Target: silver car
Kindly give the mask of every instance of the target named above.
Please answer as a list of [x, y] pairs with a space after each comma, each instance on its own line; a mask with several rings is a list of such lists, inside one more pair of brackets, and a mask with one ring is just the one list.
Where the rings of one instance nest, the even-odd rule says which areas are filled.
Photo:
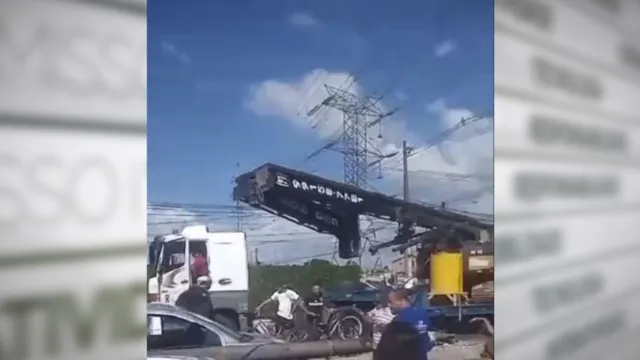
[[236, 332], [216, 322], [186, 310], [165, 304], [154, 303], [148, 305], [147, 316], [148, 331], [147, 340], [147, 358], [154, 360], [165, 360], [176, 359], [189, 360], [194, 358], [210, 360], [214, 359], [237, 360], [266, 359], [289, 359], [324, 358], [332, 356], [359, 354], [369, 350], [369, 346], [358, 341], [322, 341], [298, 343], [289, 343], [260, 334]]
[[147, 309], [147, 322], [148, 326], [147, 343], [149, 353], [162, 350], [185, 349], [236, 346], [252, 346], [265, 343], [281, 343], [282, 341], [259, 334], [237, 332], [209, 319], [181, 308], [166, 304], [158, 303], [150, 303]]

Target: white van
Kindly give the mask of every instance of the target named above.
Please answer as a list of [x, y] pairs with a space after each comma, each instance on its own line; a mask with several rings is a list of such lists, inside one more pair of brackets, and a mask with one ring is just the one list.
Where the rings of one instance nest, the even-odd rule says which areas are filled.
[[211, 232], [205, 225], [186, 226], [182, 231], [155, 238], [149, 246], [148, 277], [148, 302], [158, 302], [174, 304], [180, 294], [186, 290], [197, 279], [192, 279], [190, 268], [191, 262], [194, 254], [202, 254], [206, 257], [212, 283], [209, 293], [216, 311], [216, 316], [215, 320], [234, 329], [239, 329], [243, 327], [244, 317], [248, 310], [249, 292], [249, 279], [248, 258], [245, 233], [239, 232]]

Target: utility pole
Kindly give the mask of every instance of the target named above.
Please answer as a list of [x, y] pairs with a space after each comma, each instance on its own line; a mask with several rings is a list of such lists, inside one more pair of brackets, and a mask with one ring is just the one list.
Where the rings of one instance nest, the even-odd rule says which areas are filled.
[[236, 229], [237, 232], [240, 232], [242, 227], [242, 213], [239, 200], [237, 200], [236, 203], [236, 216], [237, 220]]
[[257, 247], [255, 248], [254, 249], [254, 253], [255, 265], [258, 266], [260, 265], [258, 253], [259, 251]]
[[[409, 152], [406, 141], [403, 141], [402, 146], [402, 151], [403, 173], [403, 201], [408, 202], [410, 197], [409, 194], [409, 179], [408, 162]], [[410, 277], [411, 267], [409, 266], [410, 254], [411, 253], [410, 248], [404, 251], [404, 262], [405, 276], [409, 279]]]
[[[237, 199], [236, 202], [236, 216], [237, 220], [236, 229], [237, 232], [240, 232], [242, 227], [242, 211], [241, 204], [239, 199]], [[236, 163], [237, 170], [239, 171], [240, 164]]]
[[402, 145], [403, 167], [403, 197], [404, 201], [409, 201], [409, 179], [408, 162], [409, 152], [408, 148], [407, 143], [406, 141], [403, 141]]

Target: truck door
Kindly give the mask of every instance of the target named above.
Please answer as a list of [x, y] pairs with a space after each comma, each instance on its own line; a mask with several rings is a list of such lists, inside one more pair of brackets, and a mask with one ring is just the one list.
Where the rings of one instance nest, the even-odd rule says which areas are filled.
[[209, 267], [212, 284], [210, 291], [248, 291], [248, 264], [246, 248], [246, 241], [244, 233], [212, 233], [207, 242], [207, 248]]
[[160, 302], [174, 304], [180, 294], [189, 288], [190, 284], [190, 266], [189, 245], [187, 240], [179, 240], [165, 243], [162, 248], [159, 258], [159, 263], [157, 275], [159, 286]]

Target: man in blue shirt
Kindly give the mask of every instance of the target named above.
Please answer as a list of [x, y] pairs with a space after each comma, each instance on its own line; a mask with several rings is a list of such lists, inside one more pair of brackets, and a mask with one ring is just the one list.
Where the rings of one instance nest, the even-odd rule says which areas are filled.
[[412, 306], [409, 292], [405, 289], [397, 289], [389, 294], [389, 303], [392, 310], [396, 315], [393, 321], [405, 322], [409, 324], [418, 332], [420, 339], [422, 351], [421, 352], [421, 358], [427, 360], [427, 354], [433, 346], [429, 335], [430, 320], [427, 310], [421, 307]]

